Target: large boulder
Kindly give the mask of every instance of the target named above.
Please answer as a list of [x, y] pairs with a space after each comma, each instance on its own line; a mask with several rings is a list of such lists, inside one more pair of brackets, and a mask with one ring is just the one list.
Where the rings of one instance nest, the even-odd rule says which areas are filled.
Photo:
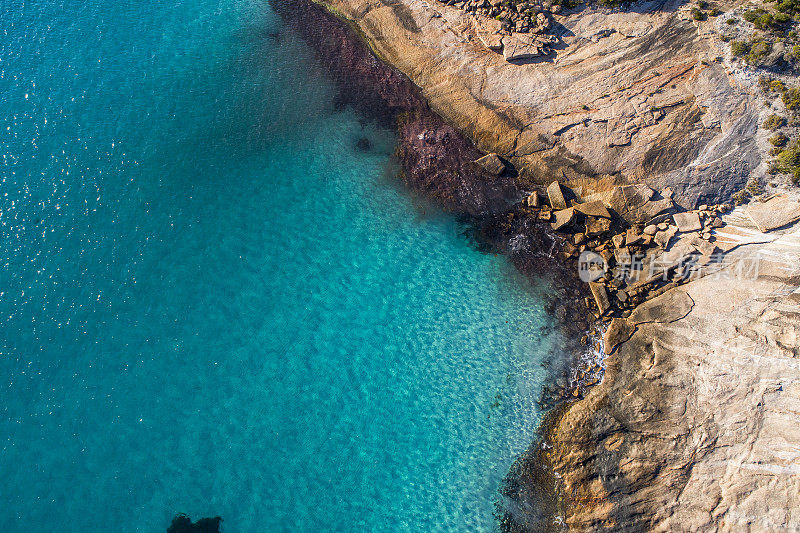
[[610, 302], [606, 288], [602, 283], [597, 282], [593, 282], [589, 284], [595, 302], [601, 315], [610, 309]]
[[[586, 235], [590, 237], [601, 235], [610, 231], [611, 229], [611, 220], [607, 218], [603, 218], [591, 216], [587, 216], [585, 221]], [[577, 212], [577, 208], [574, 208]]]
[[685, 213], [677, 213], [672, 216], [679, 232], [687, 232], [698, 231], [702, 229], [702, 225], [699, 216], [698, 212], [689, 212]]
[[560, 184], [556, 180], [548, 186], [547, 191], [548, 197], [551, 207], [555, 210], [566, 209], [568, 206]]
[[474, 161], [492, 175], [499, 176], [505, 169], [505, 164], [500, 159], [498, 155], [493, 152]]
[[476, 34], [481, 43], [490, 50], [495, 51], [499, 51], [503, 49], [502, 36], [499, 32], [502, 26], [500, 21], [483, 17], [477, 16], [473, 19]]
[[613, 318], [603, 338], [603, 347], [605, 355], [610, 355], [616, 346], [626, 341], [632, 336], [635, 331], [635, 325], [623, 318]]
[[628, 320], [633, 324], [638, 325], [651, 322], [658, 323], [670, 323], [683, 318], [691, 311], [694, 306], [694, 300], [684, 290], [671, 290], [644, 303], [636, 308], [630, 316]]
[[611, 219], [611, 214], [601, 200], [594, 200], [592, 201], [574, 205], [576, 211], [585, 215], [590, 216]]
[[516, 35], [507, 35], [502, 38], [503, 50], [503, 56], [506, 61], [510, 62], [535, 58], [543, 54], [542, 44], [534, 40], [524, 39]]
[[557, 231], [562, 229], [572, 223], [575, 217], [575, 213], [574, 208], [571, 207], [566, 209], [562, 209], [555, 212], [555, 221], [551, 223], [552, 228]]
[[654, 200], [655, 191], [645, 184], [618, 186], [611, 190], [593, 194], [585, 198], [586, 202], [601, 201], [605, 206], [614, 211], [621, 217], [632, 224], [647, 224], [655, 217], [674, 207], [674, 202], [668, 198]]
[[761, 232], [768, 232], [783, 227], [800, 220], [800, 203], [794, 201], [782, 196], [776, 196], [766, 202], [756, 202], [749, 205], [745, 211], [747, 215]]

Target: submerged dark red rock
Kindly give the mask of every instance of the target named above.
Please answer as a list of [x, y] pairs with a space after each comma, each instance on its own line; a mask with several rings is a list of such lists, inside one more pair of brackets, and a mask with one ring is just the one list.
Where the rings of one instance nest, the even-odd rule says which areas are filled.
[[[541, 401], [543, 408], [549, 408], [562, 399], [569, 386], [569, 370], [581, 350], [579, 340], [590, 325], [582, 299], [589, 291], [578, 278], [576, 260], [565, 261], [560, 253], [561, 241], [546, 223], [539, 221], [520, 200], [526, 196], [513, 167], [508, 166], [503, 174], [495, 177], [474, 161], [485, 155], [463, 134], [431, 110], [419, 89], [401, 72], [376, 58], [367, 45], [347, 23], [309, 0], [271, 0], [271, 5], [287, 24], [312, 46], [338, 90], [337, 105], [350, 105], [366, 118], [397, 127], [398, 137], [396, 156], [402, 168], [402, 180], [411, 191], [435, 202], [444, 209], [461, 217], [467, 224], [469, 237], [485, 253], [504, 253], [522, 273], [532, 278], [547, 277], [552, 289], [546, 307], [564, 333], [564, 342], [548, 370], [550, 379]], [[542, 483], [533, 487], [529, 481], [546, 477], [546, 473], [530, 476], [539, 466], [534, 461], [538, 442], [516, 462], [507, 479], [497, 516], [504, 530], [528, 530], [531, 524], [549, 523], [552, 514], [549, 496]]]

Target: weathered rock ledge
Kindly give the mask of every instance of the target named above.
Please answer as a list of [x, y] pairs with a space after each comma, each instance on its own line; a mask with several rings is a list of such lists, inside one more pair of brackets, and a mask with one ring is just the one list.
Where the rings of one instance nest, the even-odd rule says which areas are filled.
[[645, 183], [658, 190], [671, 186], [677, 202], [684, 207], [720, 203], [742, 188], [754, 172], [765, 172], [755, 138], [762, 106], [757, 100], [754, 85], [742, 84], [727, 65], [715, 61], [724, 48], [718, 36], [690, 18], [689, 9], [679, 2], [641, 2], [626, 12], [589, 8], [577, 12], [555, 15], [549, 32], [558, 42], [548, 44], [549, 54], [512, 64], [486, 47], [477, 34], [474, 15], [433, 0], [324, 0], [327, 4], [354, 22], [378, 54], [406, 74], [420, 88], [433, 109], [475, 140], [483, 151], [500, 153], [516, 166], [528, 184], [544, 183], [556, 178], [587, 193], [605, 190], [613, 183]]
[[[754, 224], [753, 214], [739, 208], [725, 218], [727, 225], [718, 231], [719, 242], [733, 243], [723, 268], [644, 303], [620, 326], [622, 344], [605, 361], [605, 379], [589, 391], [584, 399], [561, 407], [548, 421], [544, 443], [529, 464], [517, 467], [551, 483], [558, 493], [558, 524], [573, 531], [797, 531], [800, 526], [800, 288], [800, 223], [764, 235]], [[521, 512], [509, 521], [511, 531], [539, 530], [542, 525]], [[516, 490], [517, 508], [527, 508], [531, 491]], [[778, 213], [776, 224], [788, 218]]]

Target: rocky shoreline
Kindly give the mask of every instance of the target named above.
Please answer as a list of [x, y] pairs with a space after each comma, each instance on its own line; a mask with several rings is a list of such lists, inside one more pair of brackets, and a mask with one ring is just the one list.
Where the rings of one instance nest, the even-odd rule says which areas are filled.
[[[575, 95], [569, 90], [551, 102], [534, 90], [526, 104], [551, 109], [538, 124], [517, 105], [499, 106], [477, 96], [470, 82], [481, 79], [483, 95], [489, 75], [503, 74], [523, 85], [539, 71], [511, 72], [471, 46], [477, 30], [462, 18], [474, 2], [434, 7], [418, 0], [376, 4], [353, 0], [332, 0], [325, 9], [306, 0], [274, 0], [275, 9], [318, 51], [340, 89], [340, 99], [372, 119], [398, 125], [398, 157], [409, 189], [464, 217], [482, 248], [507, 255], [525, 275], [546, 275], [554, 284], [550, 309], [574, 344], [564, 348], [573, 356], [570, 369], [557, 367], [542, 402], [553, 407], [542, 426], [544, 438], [514, 463], [503, 490], [505, 500], [498, 514], [503, 531], [592, 530], [607, 528], [693, 530], [712, 527], [717, 521], [749, 527], [758, 520], [757, 506], [777, 501], [774, 523], [794, 524], [800, 519], [790, 512], [800, 488], [789, 474], [800, 467], [790, 449], [800, 436], [790, 439], [782, 456], [747, 462], [741, 450], [770, 446], [770, 431], [781, 431], [779, 422], [765, 422], [752, 436], [735, 433], [742, 412], [752, 409], [763, 413], [768, 392], [775, 417], [800, 409], [800, 389], [784, 383], [757, 360], [728, 363], [727, 352], [739, 353], [742, 333], [751, 327], [756, 348], [783, 363], [796, 356], [798, 331], [788, 326], [785, 293], [800, 302], [800, 274], [775, 264], [794, 253], [800, 207], [794, 194], [763, 195], [745, 209], [724, 203], [763, 167], [753, 136], [757, 119], [750, 96], [717, 68], [679, 67], [713, 47], [707, 36], [691, 37], [694, 29], [663, 3], [654, 3], [644, 15], [585, 16], [594, 22], [611, 20], [619, 29], [588, 41], [574, 40], [575, 53], [624, 52], [648, 41], [647, 62], [634, 55], [600, 60], [595, 70], [615, 69], [611, 83], [624, 86], [605, 102], [572, 110]], [[720, 394], [720, 385], [698, 384], [704, 370], [731, 382], [718, 409], [686, 403]], [[725, 478], [724, 465], [760, 472], [764, 460], [778, 494], [763, 491], [758, 475]], [[768, 269], [741, 280], [752, 255], [766, 254]], [[584, 63], [540, 67], [556, 76], [587, 69]], [[585, 33], [579, 18], [561, 17], [560, 24]], [[663, 45], [655, 46], [649, 32], [667, 31]], [[555, 134], [542, 132], [541, 124], [553, 123]], [[642, 22], [649, 24], [645, 33], [630, 32]], [[639, 96], [630, 117], [631, 90]], [[344, 9], [336, 18], [327, 9]], [[458, 65], [440, 63], [441, 55]], [[759, 494], [742, 503], [745, 494]]]
[[[549, 314], [555, 317], [566, 343], [558, 348], [565, 355], [555, 356], [547, 386], [540, 401], [543, 408], [551, 408], [567, 398], [580, 395], [587, 384], [596, 383], [602, 375], [602, 369], [593, 358], [586, 356], [590, 349], [586, 340], [593, 329], [594, 319], [584, 304], [590, 293], [587, 285], [577, 277], [577, 258], [562, 252], [566, 242], [538, 210], [527, 205], [532, 192], [525, 192], [517, 171], [508, 161], [502, 161], [494, 154], [485, 155], [463, 134], [431, 110], [418, 88], [401, 72], [376, 58], [351, 26], [319, 5], [307, 0], [272, 0], [273, 9], [323, 57], [329, 73], [339, 89], [338, 101], [343, 105], [351, 105], [364, 116], [385, 124], [396, 124], [398, 133], [396, 156], [403, 170], [402, 179], [410, 190], [432, 201], [465, 221], [476, 244], [485, 252], [506, 254], [520, 273], [535, 279], [545, 278], [551, 283], [551, 293], [546, 305]], [[510, 475], [503, 491], [508, 505], [514, 505], [515, 475]], [[538, 514], [546, 513], [548, 492], [539, 494], [535, 504]], [[509, 510], [503, 507], [498, 515], [509, 517]], [[499, 167], [485, 164], [490, 156]], [[521, 458], [518, 464], [527, 465]]]

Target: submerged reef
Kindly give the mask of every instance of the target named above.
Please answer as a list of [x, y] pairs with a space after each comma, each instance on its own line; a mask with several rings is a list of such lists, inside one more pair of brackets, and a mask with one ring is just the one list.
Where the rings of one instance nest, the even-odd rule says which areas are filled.
[[202, 518], [194, 522], [185, 514], [178, 514], [173, 519], [171, 525], [167, 528], [167, 533], [219, 533], [219, 528], [222, 521], [221, 517], [206, 518]]

